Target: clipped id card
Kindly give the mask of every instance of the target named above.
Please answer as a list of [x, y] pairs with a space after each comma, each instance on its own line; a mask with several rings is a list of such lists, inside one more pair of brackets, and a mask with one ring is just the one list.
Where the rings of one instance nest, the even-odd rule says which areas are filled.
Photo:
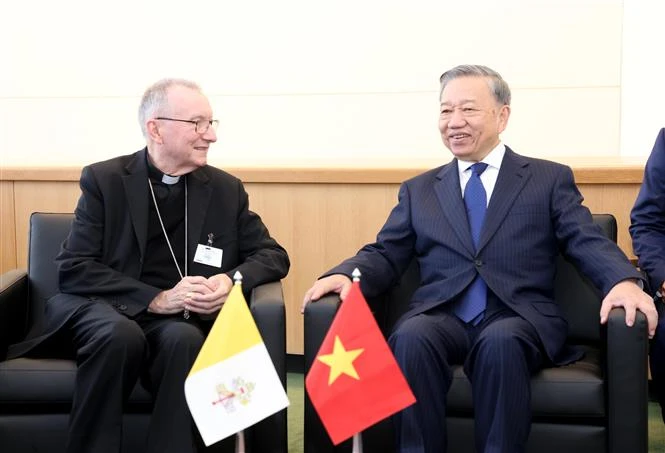
[[194, 258], [194, 262], [220, 268], [222, 263], [223, 250], [218, 248], [213, 247], [208, 245], [198, 244], [196, 252]]

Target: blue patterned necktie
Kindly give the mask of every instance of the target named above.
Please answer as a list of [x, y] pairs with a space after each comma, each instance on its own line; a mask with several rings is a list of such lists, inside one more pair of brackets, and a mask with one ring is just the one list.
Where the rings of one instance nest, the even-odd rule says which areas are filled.
[[[464, 201], [466, 208], [471, 234], [475, 249], [477, 250], [480, 238], [480, 234], [484, 219], [487, 206], [487, 196], [480, 177], [487, 167], [486, 163], [478, 162], [471, 166], [472, 174], [465, 188], [464, 195]], [[460, 299], [455, 308], [455, 314], [464, 322], [476, 324], [482, 320], [482, 315], [486, 308], [487, 298], [487, 286], [483, 279], [478, 274], [473, 281], [467, 288]]]

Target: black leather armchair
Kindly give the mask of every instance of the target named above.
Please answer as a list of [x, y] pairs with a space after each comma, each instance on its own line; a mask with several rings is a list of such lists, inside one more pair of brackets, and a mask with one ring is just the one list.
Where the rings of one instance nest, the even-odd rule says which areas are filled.
[[[31, 327], [42, 315], [45, 301], [58, 290], [57, 275], [54, 259], [69, 231], [74, 215], [35, 213], [30, 217], [28, 270], [11, 270], [2, 275], [0, 281], [0, 451], [15, 453], [41, 452], [56, 453], [64, 451], [68, 420], [75, 381], [76, 364], [73, 360], [23, 358], [6, 360], [7, 346], [25, 338]], [[285, 312], [281, 282], [274, 282], [257, 287], [252, 291], [249, 302], [251, 310], [283, 385], [286, 386], [286, 357]], [[152, 409], [151, 397], [138, 383], [131, 396], [123, 417], [123, 453], [141, 453]], [[285, 409], [245, 431], [247, 444], [252, 452], [287, 453], [287, 418]], [[207, 448], [207, 452], [233, 452], [234, 436]]]
[[[600, 297], [594, 287], [568, 262], [560, 256], [557, 263], [556, 297], [569, 323], [568, 341], [585, 349], [585, 358], [568, 366], [544, 369], [532, 378], [532, 428], [527, 447], [527, 452], [540, 453], [647, 452], [647, 353], [648, 335], [645, 315], [639, 313], [634, 328], [626, 327], [624, 309], [612, 309], [606, 328], [599, 325]], [[471, 386], [461, 367], [457, 367], [448, 397], [447, 425], [449, 452], [474, 452]], [[339, 305], [339, 298], [335, 295], [329, 295], [306, 307], [304, 318], [304, 339], [305, 369], [309, 369]], [[368, 300], [385, 335], [389, 333], [394, 323], [406, 309], [411, 295], [419, 283], [418, 269], [415, 263], [403, 274], [400, 282], [391, 292], [376, 300]], [[306, 394], [305, 397], [305, 453], [350, 452], [350, 441], [334, 448]], [[391, 421], [387, 418], [362, 433], [365, 453], [394, 451]], [[601, 225], [607, 236], [616, 241], [617, 233], [616, 221], [612, 215], [594, 215], [594, 221]]]

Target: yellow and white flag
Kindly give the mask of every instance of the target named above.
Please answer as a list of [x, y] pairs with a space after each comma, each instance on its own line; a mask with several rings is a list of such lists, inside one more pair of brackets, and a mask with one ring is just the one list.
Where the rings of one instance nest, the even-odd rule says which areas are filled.
[[206, 446], [210, 445], [244, 429], [281, 410], [290, 405], [287, 396], [244, 298], [239, 278], [235, 283], [195, 361], [185, 382], [185, 396], [191, 413]]

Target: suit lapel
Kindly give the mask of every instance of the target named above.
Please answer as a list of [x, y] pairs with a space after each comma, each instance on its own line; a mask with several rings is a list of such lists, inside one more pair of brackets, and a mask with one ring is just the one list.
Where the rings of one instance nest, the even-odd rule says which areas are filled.
[[456, 158], [450, 163], [443, 167], [436, 177], [438, 180], [435, 184], [434, 189], [440, 205], [443, 215], [459, 239], [460, 242], [463, 246], [471, 255], [475, 255], [473, 243], [467, 219], [466, 210], [461, 193], [458, 168]]
[[208, 183], [209, 178], [201, 168], [188, 175], [187, 179], [188, 189], [188, 262], [193, 260], [199, 240], [201, 237], [203, 225], [206, 218], [211, 196], [211, 189]]
[[506, 150], [492, 195], [489, 203], [480, 237], [479, 251], [485, 246], [497, 230], [509, 212], [511, 207], [529, 179], [531, 175], [528, 166], [528, 162], [520, 156], [514, 153], [511, 149], [506, 146]]
[[133, 228], [139, 247], [141, 257], [144, 256], [146, 245], [149, 209], [148, 178], [145, 150], [138, 152], [130, 163], [126, 167], [128, 174], [123, 177], [123, 181], [125, 193], [125, 199], [129, 210]]

